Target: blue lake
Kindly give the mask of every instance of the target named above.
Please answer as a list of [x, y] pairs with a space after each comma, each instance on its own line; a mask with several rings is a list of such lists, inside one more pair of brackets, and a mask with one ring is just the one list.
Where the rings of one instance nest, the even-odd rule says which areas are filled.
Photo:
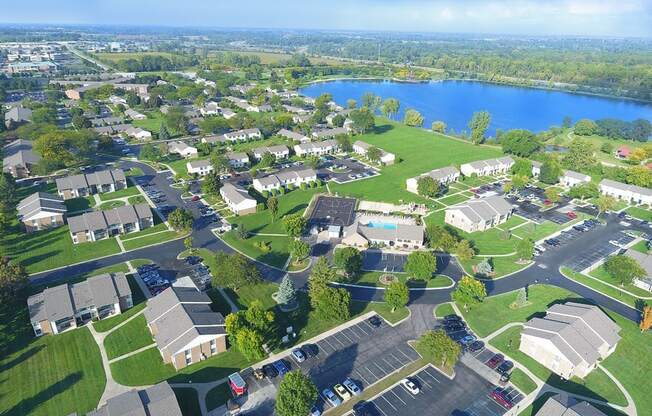
[[594, 96], [529, 88], [516, 87], [469, 81], [451, 81], [420, 83], [406, 83], [386, 81], [361, 81], [343, 80], [313, 84], [300, 90], [304, 95], [315, 97], [328, 91], [339, 105], [345, 106], [348, 99], [352, 98], [360, 102], [364, 93], [371, 92], [383, 98], [397, 98], [401, 104], [400, 119], [407, 108], [415, 108], [425, 117], [424, 127], [429, 128], [433, 121], [441, 120], [457, 132], [467, 129], [468, 122], [474, 111], [486, 110], [491, 113], [492, 118], [489, 135], [493, 135], [497, 128], [503, 129], [524, 128], [537, 132], [548, 129], [552, 125], [560, 126], [565, 116], [569, 116], [575, 121], [582, 118], [596, 119], [607, 118], [615, 118], [630, 121], [639, 118], [652, 120], [652, 104]]

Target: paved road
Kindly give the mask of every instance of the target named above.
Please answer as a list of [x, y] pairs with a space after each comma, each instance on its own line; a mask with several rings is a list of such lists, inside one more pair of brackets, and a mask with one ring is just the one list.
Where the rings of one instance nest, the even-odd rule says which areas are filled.
[[[486, 281], [488, 295], [500, 294], [538, 283], [544, 283], [561, 287], [589, 299], [634, 321], [638, 321], [640, 315], [637, 310], [614, 300], [563, 276], [558, 270], [561, 266], [571, 261], [576, 256], [609, 239], [615, 234], [628, 228], [650, 233], [650, 229], [635, 224], [627, 228], [622, 226], [615, 215], [607, 216], [607, 225], [596, 228], [583, 234], [559, 248], [547, 250], [533, 265], [508, 277], [492, 281]], [[181, 239], [162, 244], [90, 261], [56, 270], [30, 275], [32, 282], [42, 284], [50, 284], [70, 276], [89, 272], [95, 269], [139, 258], [147, 258], [159, 264], [164, 271], [175, 277], [184, 271], [184, 263], [176, 259], [177, 255], [185, 249]], [[138, 179], [153, 184], [166, 195], [168, 204], [185, 207], [191, 210], [196, 219], [193, 229], [194, 246], [216, 251], [233, 252], [233, 250], [221, 240], [215, 237], [211, 231], [211, 224], [200, 215], [197, 205], [182, 199], [180, 191], [170, 187], [170, 172], [158, 173], [148, 165], [138, 162], [124, 161], [120, 163], [124, 167], [138, 166], [143, 170], [144, 176]], [[411, 289], [410, 294], [411, 303], [431, 305], [449, 301], [451, 289], [432, 290], [422, 289]], [[384, 293], [382, 288], [346, 286], [354, 299], [365, 301], [381, 301]], [[459, 280], [463, 273], [456, 261], [446, 255], [441, 255], [440, 260], [443, 267], [441, 273], [449, 276], [455, 281]], [[283, 271], [258, 263], [263, 278], [270, 281], [279, 282], [285, 274]], [[309, 271], [292, 274], [296, 287], [306, 289]]]

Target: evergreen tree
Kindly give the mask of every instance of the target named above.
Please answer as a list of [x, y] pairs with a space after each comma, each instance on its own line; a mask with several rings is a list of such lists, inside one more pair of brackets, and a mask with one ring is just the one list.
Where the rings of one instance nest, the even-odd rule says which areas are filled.
[[296, 289], [293, 282], [291, 278], [286, 274], [281, 283], [277, 295], [277, 299], [276, 299], [279, 304], [286, 305], [291, 304], [295, 301], [296, 297]]
[[527, 292], [525, 287], [523, 287], [518, 290], [516, 299], [514, 303], [514, 307], [519, 308], [524, 307], [527, 303]]
[[161, 123], [159, 131], [159, 139], [162, 140], [166, 140], [170, 139], [170, 135], [164, 123]]

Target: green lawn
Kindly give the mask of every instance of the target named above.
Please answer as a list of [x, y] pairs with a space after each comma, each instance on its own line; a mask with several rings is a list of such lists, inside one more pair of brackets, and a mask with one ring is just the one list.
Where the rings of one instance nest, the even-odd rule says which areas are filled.
[[634, 245], [630, 247], [633, 250], [646, 254], [649, 252], [648, 248], [648, 244], [646, 240], [643, 240], [638, 242]]
[[457, 314], [450, 303], [444, 303], [439, 305], [438, 305], [435, 310], [435, 315], [439, 318], [449, 315]]
[[136, 195], [140, 195], [139, 189], [134, 186], [129, 186], [129, 187], [113, 192], [99, 194], [100, 200], [104, 201], [108, 201], [114, 199], [128, 197]]
[[243, 216], [240, 216], [229, 219], [231, 223], [244, 226], [248, 232], [253, 233], [280, 234], [285, 234], [281, 218], [287, 215], [304, 212], [314, 194], [319, 193], [326, 192], [325, 187], [320, 187], [304, 190], [297, 189], [286, 194], [278, 197], [279, 207], [277, 217], [278, 219], [272, 222], [270, 214], [267, 210]]
[[68, 213], [87, 210], [95, 206], [95, 199], [92, 197], [83, 197], [81, 198], [76, 198], [65, 200], [65, 203]]
[[[598, 279], [604, 282], [609, 283], [629, 292], [636, 296], [645, 297], [652, 297], [652, 293], [636, 286], [632, 284], [620, 285], [620, 283], [609, 275], [606, 271], [603, 264], [601, 266], [589, 273], [589, 275]], [[645, 244], [645, 241], [641, 242]]]
[[635, 296], [630, 295], [618, 289], [605, 284], [600, 281], [597, 281], [579, 273], [573, 271], [565, 267], [561, 268], [562, 273], [569, 278], [592, 288], [604, 294], [612, 297], [634, 308], [641, 310], [645, 304], [652, 305], [652, 301], [644, 302]]
[[128, 202], [130, 205], [134, 205], [142, 203], [146, 203], [145, 197], [141, 195], [137, 195], [128, 198]]
[[121, 240], [125, 241], [143, 236], [168, 230], [167, 226], [163, 223], [159, 223], [151, 227], [145, 229], [141, 231], [130, 233], [120, 236]]
[[408, 284], [411, 287], [426, 287], [430, 288], [447, 287], [453, 283], [449, 277], [442, 275], [437, 275], [426, 282], [419, 280], [410, 279], [408, 275], [404, 273], [391, 273], [372, 271], [374, 272], [365, 271], [360, 274], [352, 283], [369, 286], [380, 287], [387, 287], [380, 283], [379, 279], [382, 275], [389, 274], [393, 275], [401, 281]]
[[[149, 131], [153, 134], [158, 134], [160, 130], [161, 123], [163, 123], [163, 116], [160, 112], [157, 111], [153, 112], [146, 112], [147, 119], [143, 120], [133, 120], [132, 125]], [[176, 133], [171, 131], [170, 131], [171, 134]]]
[[463, 202], [468, 200], [469, 196], [462, 194], [453, 194], [455, 195], [446, 196], [442, 198], [437, 199], [437, 202], [448, 206], [455, 205]]
[[[254, 235], [244, 239], [240, 238], [235, 231], [224, 233], [221, 237], [224, 241], [234, 248], [244, 253], [248, 256], [263, 263], [280, 268], [283, 268], [286, 263], [289, 256], [289, 251], [288, 246], [290, 242], [290, 237], [262, 236]], [[264, 250], [256, 244], [263, 244], [269, 248]]]
[[174, 158], [176, 159], [164, 160], [162, 162], [169, 166], [175, 173], [177, 175], [184, 178], [190, 178], [187, 169], [187, 162], [193, 160], [197, 160], [202, 158], [194, 159], [187, 159], [183, 158], [179, 159]]
[[[527, 266], [526, 264], [517, 263], [519, 259], [517, 255], [502, 257], [492, 257], [490, 261], [493, 265], [494, 269], [494, 274], [491, 278], [498, 278], [517, 271]], [[473, 266], [478, 264], [485, 259], [476, 256], [474, 259], [467, 261], [460, 261], [460, 263], [464, 269], [468, 274], [473, 275]]]
[[625, 406], [627, 402], [626, 398], [618, 388], [602, 370], [598, 369], [593, 370], [588, 376], [583, 379], [575, 378], [568, 380], [564, 380], [519, 350], [521, 327], [514, 327], [505, 331], [490, 341], [490, 344], [527, 367], [533, 373], [542, 380], [555, 387], [562, 389], [571, 393], [608, 401], [615, 404]]
[[480, 304], [475, 306], [468, 312], [464, 312], [460, 304], [458, 305], [471, 329], [482, 337], [486, 336], [507, 324], [511, 322], [524, 322], [528, 320], [532, 314], [546, 310], [551, 303], [560, 299], [572, 298], [574, 294], [566, 290], [553, 286], [537, 284], [529, 286], [528, 295], [528, 305], [518, 309], [513, 309], [508, 306], [516, 300], [517, 292], [511, 292], [495, 296], [488, 297]]
[[550, 221], [545, 221], [541, 224], [531, 223], [527, 224], [514, 230], [513, 231], [513, 235], [523, 238], [529, 238], [535, 241], [542, 239], [566, 227], [571, 224], [558, 225]]
[[625, 212], [634, 217], [639, 219], [648, 221], [652, 221], [652, 210], [643, 208], [641, 207], [630, 207], [625, 210]]
[[516, 368], [512, 371], [510, 379], [511, 383], [515, 385], [519, 390], [527, 395], [534, 391], [536, 388], [536, 383], [524, 372], [518, 368]]
[[130, 239], [123, 241], [123, 245], [126, 250], [132, 250], [159, 243], [175, 239], [181, 235], [175, 231], [164, 231], [156, 234], [147, 235], [143, 237], [135, 239]]
[[93, 242], [73, 244], [69, 232], [68, 226], [63, 226], [55, 229], [31, 233], [24, 233], [16, 227], [2, 239], [0, 245], [5, 254], [20, 261], [26, 268], [28, 273], [34, 273], [113, 254], [119, 253], [120, 249], [114, 238]]
[[512, 215], [508, 221], [498, 226], [498, 228], [500, 228], [504, 230], [510, 230], [510, 229], [525, 223], [527, 220], [523, 218], [516, 215]]
[[104, 343], [108, 358], [112, 359], [136, 350], [151, 344], [154, 342], [151, 334], [147, 327], [147, 322], [144, 315], [139, 315], [124, 325], [112, 332], [105, 338]]
[[490, 158], [500, 157], [503, 153], [496, 147], [476, 146], [419, 129], [410, 127], [381, 118], [377, 118], [375, 132], [355, 137], [394, 154], [402, 161], [393, 165], [384, 167], [381, 175], [376, 177], [341, 185], [333, 183], [329, 185], [332, 192], [337, 192], [342, 195], [351, 196], [373, 201], [383, 201], [396, 203], [401, 200], [406, 201], [424, 202], [424, 199], [406, 190], [406, 179], [422, 174], [433, 169], [453, 165], [458, 166], [463, 163]]
[[132, 167], [125, 171], [125, 175], [128, 176], [143, 176], [144, 174], [143, 170], [139, 167]]
[[232, 397], [230, 389], [226, 382], [215, 387], [208, 392], [206, 396], [206, 408], [210, 411], [216, 408], [225, 404]]
[[173, 390], [180, 408], [183, 416], [193, 416], [201, 414], [201, 409], [199, 405], [199, 400], [197, 392], [194, 388], [174, 388]]
[[120, 200], [112, 200], [114, 201], [105, 202], [101, 203], [98, 207], [99, 210], [108, 210], [126, 205], [124, 201]]

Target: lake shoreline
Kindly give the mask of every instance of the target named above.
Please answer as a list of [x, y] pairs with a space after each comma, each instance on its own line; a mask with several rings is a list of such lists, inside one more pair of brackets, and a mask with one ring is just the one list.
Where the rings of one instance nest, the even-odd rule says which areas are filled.
[[[416, 80], [408, 80], [390, 77], [366, 76], [362, 77], [354, 77], [328, 78], [308, 81], [299, 88], [305, 88], [311, 85], [339, 81], [371, 81], [392, 82], [410, 84], [418, 84], [439, 83], [447, 81], [455, 81], [474, 82], [502, 86], [531, 89], [545, 91], [552, 91], [565, 93], [582, 96], [587, 96], [626, 101], [652, 105], [652, 100], [646, 100], [637, 98], [613, 95], [609, 94], [580, 91], [576, 91], [559, 87], [550, 87], [535, 85], [530, 85], [520, 84], [516, 82], [503, 82], [466, 78], [449, 77], [440, 79]], [[523, 82], [536, 82], [536, 80], [531, 80], [523, 79]]]

